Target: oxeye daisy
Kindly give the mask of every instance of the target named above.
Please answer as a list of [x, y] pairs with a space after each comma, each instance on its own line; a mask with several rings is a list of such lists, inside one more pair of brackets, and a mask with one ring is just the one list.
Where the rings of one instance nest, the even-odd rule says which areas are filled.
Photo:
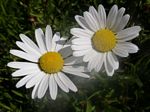
[[83, 15], [83, 16], [76, 15], [75, 18], [77, 22], [82, 28], [72, 28], [70, 32], [72, 32], [71, 33], [75, 39], [72, 40], [72, 45], [71, 47], [73, 51], [73, 55], [77, 57], [83, 56], [83, 61], [88, 63], [87, 67], [89, 71], [93, 70], [93, 69], [98, 72], [103, 68], [104, 68], [109, 77], [113, 75], [115, 70], [117, 70], [119, 66], [119, 62], [118, 61], [117, 56], [123, 57], [127, 57], [130, 53], [135, 53], [138, 51], [138, 47], [130, 42], [130, 40], [131, 40], [138, 36], [141, 29], [140, 26], [134, 26], [127, 28], [125, 28], [128, 22], [130, 16], [126, 13], [124, 16], [125, 8], [121, 7], [123, 8], [118, 9], [117, 5], [114, 5], [110, 10], [107, 17], [106, 18], [106, 13], [104, 7], [101, 5], [98, 6], [98, 11], [92, 6], [89, 7], [89, 11], [85, 11]]
[[64, 92], [69, 92], [69, 89], [75, 92], [77, 91], [77, 87], [74, 84], [65, 73], [74, 75], [87, 78], [90, 77], [84, 72], [86, 72], [85, 68], [82, 66], [77, 66], [80, 60], [76, 60], [72, 55], [72, 51], [70, 47], [70, 41], [66, 42], [66, 38], [60, 38], [60, 37], [59, 33], [55, 33], [53, 37], [52, 33], [51, 26], [47, 25], [45, 35], [44, 34], [42, 30], [40, 28], [35, 30], [35, 34], [37, 45], [29, 38], [25, 35], [20, 33], [20, 37], [22, 41], [23, 42], [19, 41], [16, 42], [17, 46], [22, 50], [10, 50], [10, 53], [14, 55], [23, 59], [27, 60], [28, 61], [16, 62], [10, 62], [9, 61], [8, 66], [12, 68], [19, 69], [12, 73], [13, 78], [14, 77], [19, 77], [24, 76], [16, 85], [17, 88], [21, 87], [25, 85], [26, 88], [30, 88], [33, 87], [32, 96], [33, 100], [35, 97], [42, 98], [45, 94], [46, 92], [49, 88], [49, 92], [52, 99], [55, 100], [57, 95], [58, 89], [59, 86]]

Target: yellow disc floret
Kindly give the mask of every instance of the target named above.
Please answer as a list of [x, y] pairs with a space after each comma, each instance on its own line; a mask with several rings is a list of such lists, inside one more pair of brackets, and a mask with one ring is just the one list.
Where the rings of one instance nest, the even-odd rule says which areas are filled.
[[51, 74], [52, 73], [56, 73], [62, 70], [64, 63], [64, 61], [62, 57], [59, 53], [55, 52], [48, 52], [46, 53], [40, 57], [39, 61], [39, 65], [41, 69], [42, 70], [47, 73]]
[[102, 30], [98, 30], [94, 35], [92, 38], [92, 42], [94, 49], [95, 49], [100, 52], [106, 52], [111, 50], [115, 47], [116, 43], [116, 39], [115, 34], [111, 31], [107, 29], [100, 29]]

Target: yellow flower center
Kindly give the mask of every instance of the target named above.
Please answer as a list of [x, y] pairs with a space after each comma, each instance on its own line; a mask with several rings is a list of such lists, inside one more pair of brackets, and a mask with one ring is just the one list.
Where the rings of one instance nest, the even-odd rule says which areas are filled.
[[115, 34], [111, 31], [107, 29], [101, 29], [103, 30], [98, 30], [94, 35], [92, 38], [92, 42], [93, 46], [97, 51], [102, 52], [106, 52], [111, 50], [115, 47], [116, 43], [116, 39]]
[[40, 57], [39, 61], [39, 65], [41, 69], [42, 70], [47, 73], [51, 74], [52, 73], [56, 73], [60, 71], [61, 70], [62, 70], [64, 63], [64, 61], [62, 57], [59, 53], [55, 52], [48, 52], [46, 53]]

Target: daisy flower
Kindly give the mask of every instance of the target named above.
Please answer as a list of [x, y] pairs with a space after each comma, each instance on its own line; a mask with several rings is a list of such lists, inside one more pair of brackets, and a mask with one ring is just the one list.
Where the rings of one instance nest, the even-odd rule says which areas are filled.
[[13, 78], [14, 77], [19, 77], [24, 76], [16, 85], [17, 88], [21, 87], [25, 85], [26, 88], [30, 88], [33, 87], [32, 96], [33, 100], [35, 97], [42, 98], [45, 94], [46, 92], [49, 88], [49, 92], [52, 99], [55, 100], [57, 96], [58, 88], [59, 87], [65, 92], [69, 92], [69, 89], [75, 92], [77, 91], [77, 87], [74, 84], [68, 77], [65, 73], [83, 77], [88, 78], [89, 76], [83, 72], [87, 72], [83, 66], [79, 66], [75, 65], [80, 61], [75, 59], [72, 55], [72, 51], [70, 47], [70, 43], [68, 41], [66, 44], [66, 38], [60, 38], [60, 37], [59, 33], [55, 33], [53, 37], [52, 32], [50, 25], [47, 25], [45, 35], [44, 34], [42, 30], [40, 28], [35, 30], [35, 34], [37, 45], [29, 38], [25, 35], [20, 33], [20, 37], [22, 41], [23, 42], [19, 41], [16, 42], [17, 46], [22, 50], [10, 50], [10, 53], [14, 55], [23, 59], [27, 60], [27, 62], [9, 62], [7, 66], [11, 67], [12, 68], [19, 69], [12, 73]]
[[71, 47], [73, 51], [73, 55], [77, 57], [83, 56], [83, 61], [88, 63], [87, 67], [89, 71], [93, 70], [93, 69], [97, 72], [99, 72], [103, 67], [109, 77], [113, 75], [115, 70], [117, 70], [119, 66], [119, 62], [118, 61], [117, 56], [123, 57], [127, 57], [130, 53], [135, 53], [138, 51], [138, 47], [130, 42], [130, 40], [131, 40], [138, 36], [141, 29], [139, 26], [133, 26], [128, 28], [124, 28], [127, 24], [130, 17], [127, 13], [124, 16], [125, 8], [121, 7], [123, 8], [118, 9], [117, 5], [114, 5], [110, 10], [107, 17], [106, 18], [106, 13], [104, 8], [101, 4], [100, 6], [99, 4], [98, 11], [92, 6], [89, 7], [89, 11], [85, 11], [83, 15], [83, 17], [78, 15], [74, 16], [77, 22], [82, 28], [72, 28], [70, 32], [72, 32], [71, 33], [75, 39], [72, 40], [72, 45]]

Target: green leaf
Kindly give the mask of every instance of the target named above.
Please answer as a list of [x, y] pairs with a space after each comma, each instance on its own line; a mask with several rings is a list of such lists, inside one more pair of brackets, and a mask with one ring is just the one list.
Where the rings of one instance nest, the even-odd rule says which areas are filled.
[[0, 107], [5, 108], [7, 110], [12, 111], [12, 109], [8, 106], [0, 102]]
[[19, 91], [12, 90], [12, 94], [13, 93], [18, 96], [23, 97], [22, 93], [18, 92]]
[[86, 112], [94, 112], [95, 110], [95, 106], [92, 106], [90, 101], [87, 101]]

